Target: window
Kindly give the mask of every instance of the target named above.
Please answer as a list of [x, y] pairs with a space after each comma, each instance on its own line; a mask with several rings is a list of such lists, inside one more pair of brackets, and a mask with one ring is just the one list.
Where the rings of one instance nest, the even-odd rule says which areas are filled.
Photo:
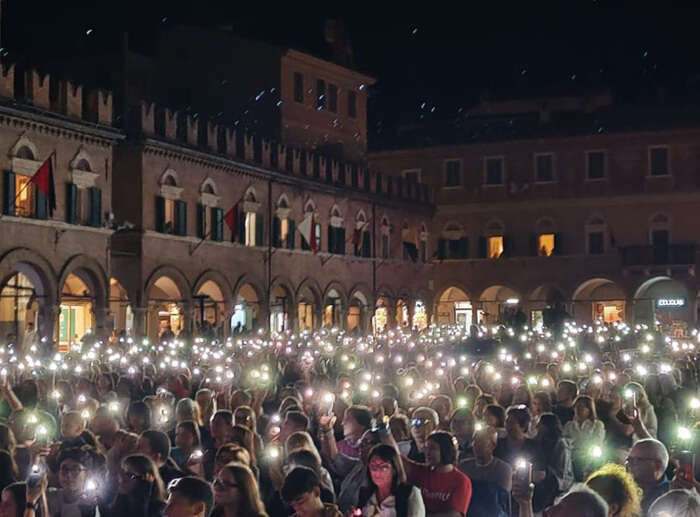
[[389, 235], [382, 234], [382, 238], [381, 242], [382, 250], [382, 256], [381, 254], [382, 259], [388, 259], [389, 257]]
[[303, 103], [304, 99], [304, 93], [303, 76], [301, 73], [295, 72], [294, 75], [294, 100], [299, 103]]
[[324, 80], [318, 78], [316, 89], [316, 107], [318, 110], [322, 110], [326, 108], [326, 84]]
[[175, 223], [176, 214], [175, 207], [175, 201], [171, 199], [164, 199], [165, 206], [164, 213], [164, 233], [168, 233], [172, 234], [175, 233], [176, 224]]
[[337, 86], [329, 83], [328, 92], [329, 97], [328, 102], [330, 112], [336, 113], [337, 109], [338, 93]]
[[651, 176], [664, 176], [669, 174], [668, 153], [668, 148], [664, 147], [655, 147], [650, 149], [649, 153], [650, 173]]
[[487, 257], [491, 259], [495, 259], [501, 257], [504, 251], [504, 241], [503, 236], [489, 236], [487, 242], [488, 247], [487, 250]]
[[15, 176], [15, 191], [16, 195], [15, 208], [15, 215], [18, 216], [30, 217], [34, 215], [35, 193], [35, 186], [30, 183], [31, 177], [17, 174]]
[[281, 243], [288, 243], [289, 233], [289, 218], [283, 218], [280, 222], [280, 230], [279, 239]]
[[605, 151], [592, 151], [587, 153], [587, 179], [592, 180], [605, 179]]
[[348, 116], [354, 119], [357, 115], [357, 97], [356, 92], [352, 91], [348, 91]]
[[411, 184], [416, 184], [420, 183], [421, 169], [410, 169], [408, 170], [403, 170], [401, 174], [406, 183]]
[[551, 182], [554, 180], [553, 167], [553, 156], [550, 154], [540, 154], [535, 156], [536, 173], [535, 182]]
[[592, 231], [588, 233], [588, 254], [604, 254], [604, 232], [600, 231]]
[[503, 158], [499, 157], [494, 157], [492, 158], [485, 158], [485, 185], [503, 185]]
[[461, 160], [447, 160], [445, 163], [445, 187], [456, 187], [461, 185]]
[[555, 234], [551, 233], [547, 233], [538, 235], [538, 252], [539, 256], [543, 256], [547, 257], [551, 256], [554, 252], [555, 246]]

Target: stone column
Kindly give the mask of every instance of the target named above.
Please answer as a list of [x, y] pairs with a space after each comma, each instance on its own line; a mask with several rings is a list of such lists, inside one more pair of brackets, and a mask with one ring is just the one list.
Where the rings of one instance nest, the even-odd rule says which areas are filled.
[[55, 346], [54, 339], [56, 331], [56, 325], [60, 311], [60, 305], [50, 305], [40, 305], [38, 313], [38, 335], [41, 342], [45, 337], [45, 344], [42, 348], [45, 350], [55, 351]]
[[132, 307], [133, 319], [133, 335], [140, 338], [146, 336], [147, 328], [146, 320], [147, 312], [147, 308], [143, 307]]

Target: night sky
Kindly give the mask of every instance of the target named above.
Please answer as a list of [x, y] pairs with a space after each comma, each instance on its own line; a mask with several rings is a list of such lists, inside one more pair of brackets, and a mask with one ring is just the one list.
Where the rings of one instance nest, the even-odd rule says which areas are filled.
[[190, 24], [214, 27], [228, 25], [242, 36], [297, 48], [321, 57], [331, 57], [329, 46], [324, 41], [324, 19], [342, 19], [354, 51], [355, 67], [379, 80], [371, 91], [370, 114], [370, 141], [379, 142], [394, 135], [399, 127], [452, 123], [482, 98], [492, 99], [612, 91], [617, 105], [683, 105], [697, 102], [700, 97], [700, 64], [697, 25], [699, 10], [682, 9], [640, 10], [637, 3], [630, 3], [631, 8], [604, 8], [600, 2], [580, 2], [577, 9], [556, 9], [541, 3], [528, 3], [528, 10], [503, 4], [491, 9], [473, 7], [473, 2], [462, 3], [470, 9], [455, 10], [424, 2], [419, 10], [375, 10], [357, 3], [351, 13], [310, 8], [305, 2], [295, 2], [297, 9], [262, 2], [258, 11], [241, 9], [241, 2], [167, 2], [146, 0], [118, 2], [31, 2], [24, 0], [4, 0], [2, 42], [10, 59], [24, 57], [30, 62], [49, 62], [52, 58], [116, 50], [122, 31], [129, 31], [132, 48], [148, 54], [154, 33], [167, 24]]

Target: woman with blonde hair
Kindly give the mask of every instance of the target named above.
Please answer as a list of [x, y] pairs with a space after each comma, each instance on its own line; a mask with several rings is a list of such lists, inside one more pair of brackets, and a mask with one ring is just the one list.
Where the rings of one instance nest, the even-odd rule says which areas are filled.
[[600, 495], [608, 503], [609, 511], [609, 517], [637, 517], [641, 515], [641, 508], [642, 490], [636, 483], [630, 473], [621, 465], [614, 463], [607, 463], [590, 475], [586, 481], [586, 485]]
[[267, 517], [263, 503], [260, 498], [258, 486], [253, 473], [248, 467], [240, 463], [232, 462], [221, 469], [213, 481], [215, 507], [210, 517]]

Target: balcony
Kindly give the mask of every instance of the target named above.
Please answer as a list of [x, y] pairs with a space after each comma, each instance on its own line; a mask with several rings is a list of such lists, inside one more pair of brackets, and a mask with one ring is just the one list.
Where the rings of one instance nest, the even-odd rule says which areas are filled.
[[659, 246], [646, 245], [642, 246], [626, 246], [622, 248], [622, 264], [624, 267], [645, 266], [681, 266], [694, 265], [696, 261], [696, 246], [693, 244], [675, 244], [677, 245]]

